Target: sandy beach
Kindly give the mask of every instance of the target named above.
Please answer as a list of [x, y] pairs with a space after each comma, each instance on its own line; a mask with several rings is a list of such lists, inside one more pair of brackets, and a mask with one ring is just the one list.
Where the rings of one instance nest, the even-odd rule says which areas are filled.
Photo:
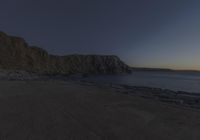
[[188, 108], [177, 105], [160, 102], [156, 102], [152, 100], [121, 93], [114, 88], [105, 88], [92, 85], [85, 85], [75, 82], [53, 81], [0, 81], [0, 139], [3, 140], [200, 140], [200, 111], [197, 109]]

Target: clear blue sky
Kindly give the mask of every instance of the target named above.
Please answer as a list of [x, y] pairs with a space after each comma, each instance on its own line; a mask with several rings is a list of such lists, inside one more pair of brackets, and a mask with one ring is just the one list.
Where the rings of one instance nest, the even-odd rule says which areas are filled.
[[119, 56], [127, 63], [132, 66], [147, 67], [156, 67], [180, 69], [195, 69], [200, 70], [200, 1], [196, 0], [6, 0], [0, 4], [0, 30], [12, 35], [20, 36], [26, 39], [30, 45], [36, 45], [45, 49], [51, 53], [63, 55], [75, 53], [92, 54], [114, 54]]

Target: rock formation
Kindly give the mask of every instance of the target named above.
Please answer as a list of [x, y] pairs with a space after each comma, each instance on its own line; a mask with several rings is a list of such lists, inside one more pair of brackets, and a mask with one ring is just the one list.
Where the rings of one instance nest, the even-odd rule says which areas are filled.
[[0, 32], [0, 69], [9, 70], [24, 70], [30, 72], [42, 73], [49, 74], [64, 74], [85, 73], [106, 74], [110, 74], [125, 73], [130, 72], [130, 68], [125, 64], [116, 56], [110, 55], [112, 56], [102, 55], [73, 55], [61, 56], [51, 55], [46, 51], [38, 47], [29, 46], [24, 39], [17, 37], [9, 36], [2, 32]]

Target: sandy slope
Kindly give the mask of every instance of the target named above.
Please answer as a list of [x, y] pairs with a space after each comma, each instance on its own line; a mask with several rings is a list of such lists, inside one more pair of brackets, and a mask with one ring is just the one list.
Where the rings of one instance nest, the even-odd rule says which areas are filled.
[[93, 86], [85, 86], [78, 84], [67, 82], [54, 81], [44, 82], [34, 81], [36, 82], [17, 82], [15, 81], [9, 82], [0, 82], [0, 140], [200, 140], [200, 111], [170, 105], [127, 95], [116, 92], [114, 89], [104, 89]]

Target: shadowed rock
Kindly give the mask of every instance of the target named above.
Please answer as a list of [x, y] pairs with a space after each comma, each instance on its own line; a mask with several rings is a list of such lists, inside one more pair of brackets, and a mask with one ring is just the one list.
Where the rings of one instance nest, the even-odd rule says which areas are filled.
[[124, 63], [116, 56], [110, 55], [73, 55], [61, 56], [51, 55], [46, 51], [38, 47], [33, 46], [29, 46], [24, 39], [17, 37], [9, 36], [2, 32], [0, 32], [0, 68], [8, 70], [23, 70], [31, 72], [43, 73], [50, 74], [65, 74], [82, 73], [105, 74], [112, 74], [125, 73], [130, 72], [130, 68]]

